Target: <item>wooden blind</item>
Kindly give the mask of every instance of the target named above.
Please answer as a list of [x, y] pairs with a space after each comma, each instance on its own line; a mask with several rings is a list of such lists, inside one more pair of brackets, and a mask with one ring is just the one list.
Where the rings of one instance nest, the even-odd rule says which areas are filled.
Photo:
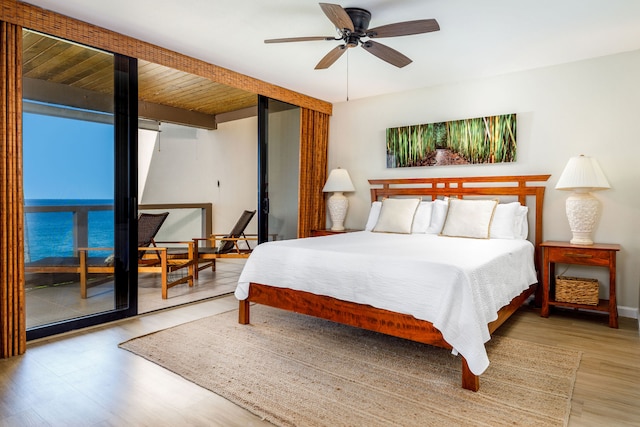
[[324, 197], [322, 190], [327, 178], [327, 163], [329, 120], [330, 115], [307, 109], [301, 108], [300, 166], [300, 176], [298, 226], [298, 237], [309, 237], [312, 229], [324, 229], [326, 225], [326, 211]]
[[0, 97], [0, 357], [5, 358], [25, 353], [26, 347], [26, 328], [25, 305], [23, 223], [24, 219], [22, 173], [22, 94], [21, 81], [22, 59], [22, 42], [21, 27], [0, 21]]

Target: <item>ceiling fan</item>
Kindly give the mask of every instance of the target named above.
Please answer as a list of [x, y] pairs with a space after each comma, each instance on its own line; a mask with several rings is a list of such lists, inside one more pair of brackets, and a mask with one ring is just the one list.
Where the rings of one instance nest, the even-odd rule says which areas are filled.
[[[319, 3], [322, 10], [339, 32], [339, 37], [323, 36], [299, 37], [288, 38], [268, 39], [264, 43], [275, 43], [309, 41], [335, 41], [340, 40], [344, 42], [333, 49], [319, 61], [314, 69], [326, 69], [336, 62], [347, 49], [360, 45], [367, 51], [381, 59], [397, 67], [401, 68], [409, 64], [412, 60], [396, 50], [369, 39], [419, 34], [437, 31], [441, 28], [435, 19], [428, 19], [408, 21], [385, 25], [370, 29], [368, 27], [371, 17], [371, 12], [361, 8], [344, 8], [338, 4]], [[370, 40], [361, 40], [366, 37]]]

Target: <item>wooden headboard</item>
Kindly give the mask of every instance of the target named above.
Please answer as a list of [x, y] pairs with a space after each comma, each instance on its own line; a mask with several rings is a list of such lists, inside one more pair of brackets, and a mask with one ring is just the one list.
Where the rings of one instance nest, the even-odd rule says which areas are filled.
[[432, 201], [437, 198], [450, 197], [459, 198], [485, 196], [516, 198], [523, 206], [528, 206], [535, 214], [534, 236], [530, 238], [536, 249], [536, 267], [539, 262], [539, 248], [542, 241], [542, 227], [543, 205], [545, 188], [544, 184], [535, 185], [529, 183], [546, 182], [551, 175], [523, 175], [519, 176], [458, 177], [432, 178], [408, 178], [374, 179], [368, 180], [371, 185], [371, 200], [375, 201], [387, 197], [409, 196], [430, 197]]

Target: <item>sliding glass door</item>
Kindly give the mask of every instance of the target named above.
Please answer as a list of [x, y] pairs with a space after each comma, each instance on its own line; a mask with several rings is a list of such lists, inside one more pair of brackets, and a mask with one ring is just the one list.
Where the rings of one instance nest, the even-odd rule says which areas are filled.
[[25, 212], [25, 255], [27, 331], [29, 339], [132, 314], [136, 309], [129, 296], [136, 276], [129, 274], [129, 236], [136, 231], [129, 226], [132, 213], [135, 219], [135, 199], [131, 200], [130, 189], [136, 187], [130, 175], [131, 156], [135, 157], [135, 132], [131, 133], [131, 126], [137, 126], [137, 119], [131, 123], [130, 98], [136, 99], [137, 93], [131, 94], [130, 67], [135, 68], [135, 61], [38, 33], [25, 30], [23, 34], [23, 149]]
[[260, 241], [294, 239], [298, 237], [298, 206], [300, 151], [300, 108], [290, 104], [260, 96], [258, 109], [259, 127], [259, 196], [261, 208], [258, 217]]

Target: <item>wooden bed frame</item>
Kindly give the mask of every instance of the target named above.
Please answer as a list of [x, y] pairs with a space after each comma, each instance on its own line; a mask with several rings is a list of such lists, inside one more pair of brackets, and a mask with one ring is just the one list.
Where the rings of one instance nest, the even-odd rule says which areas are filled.
[[[444, 339], [440, 331], [429, 322], [417, 319], [413, 316], [306, 292], [254, 283], [250, 283], [248, 299], [239, 301], [239, 323], [247, 325], [250, 321], [250, 303], [257, 303], [321, 318], [328, 320], [448, 349], [452, 348]], [[437, 178], [379, 179], [370, 180], [372, 202], [385, 197], [413, 196], [437, 198], [450, 197], [458, 198], [484, 196], [514, 198], [523, 205], [532, 206], [527, 200], [533, 200], [535, 204], [533, 234], [529, 239], [535, 244], [535, 265], [539, 273], [539, 253], [542, 240], [542, 216], [544, 193], [545, 189], [544, 185], [529, 185], [530, 182], [545, 182], [551, 175], [529, 175], [527, 176], [509, 176]], [[535, 283], [498, 311], [498, 318], [488, 325], [491, 334], [514, 313], [537, 288]], [[474, 391], [479, 390], [479, 377], [471, 372], [464, 357], [462, 357], [462, 387]]]

